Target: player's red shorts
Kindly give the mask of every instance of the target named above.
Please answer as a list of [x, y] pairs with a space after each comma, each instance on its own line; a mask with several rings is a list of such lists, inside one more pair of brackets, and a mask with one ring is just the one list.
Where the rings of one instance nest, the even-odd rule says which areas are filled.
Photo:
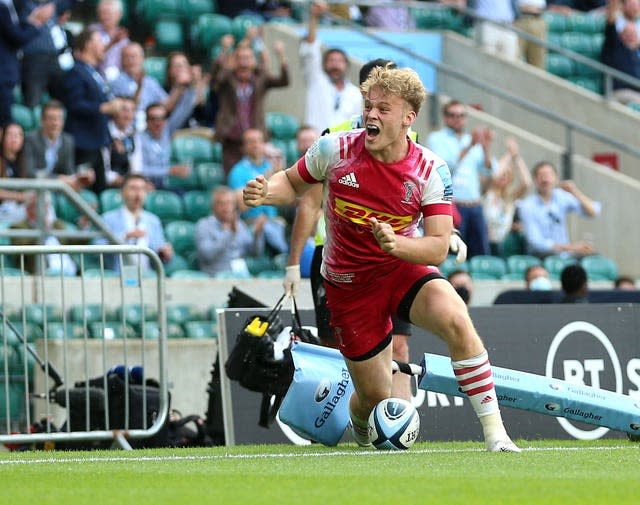
[[412, 302], [422, 285], [433, 278], [441, 278], [438, 268], [398, 261], [392, 268], [382, 271], [375, 281], [356, 285], [340, 285], [324, 280], [328, 307], [330, 312], [330, 323], [340, 351], [347, 358], [358, 361], [367, 359], [376, 355], [391, 342], [392, 316], [398, 312], [401, 318], [408, 320], [408, 313]]

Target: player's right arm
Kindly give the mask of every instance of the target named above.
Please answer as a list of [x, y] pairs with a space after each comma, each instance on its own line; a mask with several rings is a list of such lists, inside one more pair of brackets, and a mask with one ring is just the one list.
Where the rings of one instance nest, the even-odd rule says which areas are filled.
[[303, 180], [299, 172], [296, 164], [285, 171], [277, 172], [267, 180], [264, 176], [260, 175], [249, 181], [243, 190], [243, 203], [249, 207], [256, 207], [262, 205], [272, 205], [277, 206], [290, 204], [299, 196], [300, 196], [311, 186]]

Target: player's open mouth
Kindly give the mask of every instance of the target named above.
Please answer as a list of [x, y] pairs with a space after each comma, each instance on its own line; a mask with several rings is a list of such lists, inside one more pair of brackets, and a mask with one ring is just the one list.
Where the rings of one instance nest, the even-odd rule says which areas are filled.
[[375, 125], [370, 124], [366, 126], [367, 139], [371, 140], [375, 139], [378, 135], [379, 135], [380, 131], [379, 127]]

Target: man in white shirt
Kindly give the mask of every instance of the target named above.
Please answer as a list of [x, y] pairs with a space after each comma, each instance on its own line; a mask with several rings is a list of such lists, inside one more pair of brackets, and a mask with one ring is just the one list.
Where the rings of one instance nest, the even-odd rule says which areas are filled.
[[321, 44], [317, 37], [317, 28], [319, 20], [328, 10], [327, 4], [323, 1], [316, 1], [311, 4], [309, 19], [308, 32], [300, 47], [301, 66], [306, 89], [304, 123], [312, 126], [321, 131], [328, 127], [342, 122], [360, 113], [362, 109], [362, 98], [359, 88], [346, 79], [346, 73], [349, 67], [349, 62], [345, 53], [340, 49], [334, 48], [327, 50], [322, 56], [321, 49]]

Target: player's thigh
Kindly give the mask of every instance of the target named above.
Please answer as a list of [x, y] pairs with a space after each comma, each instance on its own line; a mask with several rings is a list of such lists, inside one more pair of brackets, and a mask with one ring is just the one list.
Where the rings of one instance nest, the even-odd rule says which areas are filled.
[[392, 378], [392, 346], [389, 345], [374, 356], [365, 360], [357, 361], [344, 358], [352, 378], [356, 392], [361, 401], [364, 401], [372, 405], [390, 396], [391, 392]]
[[457, 339], [463, 339], [476, 334], [466, 306], [451, 284], [444, 279], [433, 279], [423, 285], [415, 297], [410, 310], [410, 316], [412, 323], [438, 336], [449, 343]]

